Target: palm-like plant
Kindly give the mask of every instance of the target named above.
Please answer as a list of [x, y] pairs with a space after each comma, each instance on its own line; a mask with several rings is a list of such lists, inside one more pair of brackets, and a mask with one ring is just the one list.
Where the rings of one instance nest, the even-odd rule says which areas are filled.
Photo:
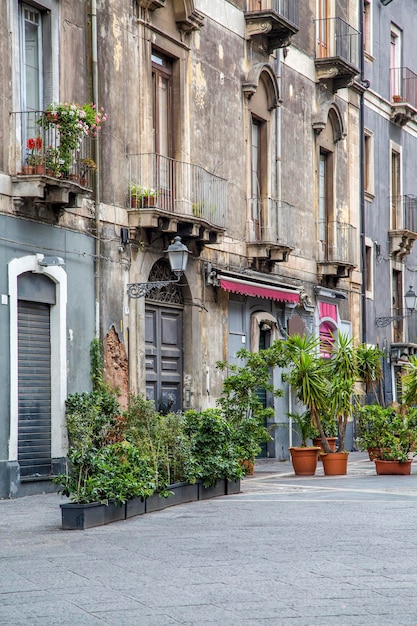
[[355, 383], [358, 377], [357, 352], [353, 344], [353, 340], [346, 333], [339, 333], [334, 339], [331, 351], [331, 356], [329, 361], [330, 381], [330, 395], [329, 402], [338, 424], [339, 442], [338, 451], [344, 451], [344, 446], [346, 433], [347, 423], [352, 411], [352, 403]]
[[[377, 402], [378, 398], [376, 388], [382, 379], [383, 373], [381, 361], [384, 355], [384, 353], [375, 346], [364, 344], [359, 344], [356, 349], [356, 356], [358, 375], [359, 380], [365, 384], [366, 393], [373, 391]], [[383, 402], [383, 395], [381, 392], [381, 399]]]
[[409, 405], [417, 405], [417, 356], [411, 355], [408, 362], [404, 367], [405, 372], [403, 375], [401, 381], [403, 386], [402, 403]]
[[314, 427], [318, 429], [324, 451], [329, 454], [330, 450], [320, 418], [320, 411], [325, 409], [329, 403], [330, 389], [328, 374], [328, 364], [319, 356], [319, 338], [312, 336], [302, 336], [295, 334], [284, 341], [284, 350], [290, 370], [285, 377], [296, 394], [297, 401], [309, 410]]

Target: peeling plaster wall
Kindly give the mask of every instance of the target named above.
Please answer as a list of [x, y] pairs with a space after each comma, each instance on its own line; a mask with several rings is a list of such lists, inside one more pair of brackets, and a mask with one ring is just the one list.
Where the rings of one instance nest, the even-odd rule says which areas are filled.
[[105, 380], [112, 388], [117, 389], [120, 394], [118, 399], [122, 409], [126, 409], [128, 405], [129, 392], [128, 383], [128, 361], [125, 346], [121, 341], [114, 327], [109, 330], [104, 339], [103, 343], [104, 347], [104, 376]]

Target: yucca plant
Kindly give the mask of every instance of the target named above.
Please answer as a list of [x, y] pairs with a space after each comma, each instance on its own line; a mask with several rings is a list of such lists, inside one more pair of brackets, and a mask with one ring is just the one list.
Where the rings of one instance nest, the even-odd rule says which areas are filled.
[[312, 336], [308, 337], [296, 334], [289, 337], [283, 344], [289, 370], [284, 376], [295, 393], [298, 403], [305, 406], [310, 413], [313, 426], [318, 430], [325, 453], [331, 453], [320, 417], [320, 412], [328, 406], [330, 393], [329, 372], [328, 363], [320, 357], [319, 348], [320, 343], [319, 338]]

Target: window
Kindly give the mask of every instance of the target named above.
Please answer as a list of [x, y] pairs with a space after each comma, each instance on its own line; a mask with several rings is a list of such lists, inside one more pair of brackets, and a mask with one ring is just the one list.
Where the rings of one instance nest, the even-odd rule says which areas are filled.
[[40, 11], [28, 5], [21, 4], [21, 22], [20, 26], [21, 34], [21, 65], [22, 87], [22, 110], [33, 111], [37, 111], [43, 108], [42, 60], [42, 23]]
[[393, 230], [402, 228], [402, 213], [401, 208], [402, 204], [401, 177], [401, 153], [393, 148], [391, 151], [391, 178], [390, 182], [391, 188], [391, 228]]
[[265, 129], [265, 124], [258, 119], [252, 118], [252, 128], [251, 175], [251, 187], [252, 209], [252, 218], [254, 226], [255, 234], [256, 239], [261, 239], [261, 231], [260, 217], [262, 204], [263, 190], [264, 185], [263, 180], [263, 172], [264, 168], [263, 163], [264, 158], [263, 151], [263, 136]]
[[366, 199], [373, 199], [375, 191], [374, 188], [374, 137], [372, 131], [365, 130], [364, 137], [364, 184], [365, 194], [372, 197]]
[[363, 44], [365, 53], [370, 56], [372, 55], [372, 7], [371, 0], [364, 0], [363, 26]]
[[154, 146], [154, 153], [167, 157], [173, 157], [172, 124], [172, 62], [167, 58], [155, 52], [152, 55], [153, 106], [153, 124]]
[[365, 268], [365, 280], [366, 298], [373, 298], [374, 282], [374, 274], [373, 251], [373, 241], [366, 237], [365, 244], [365, 258], [364, 262]]
[[391, 35], [390, 58], [391, 77], [390, 78], [390, 96], [391, 100], [395, 100], [394, 96], [401, 98], [402, 93], [401, 76], [402, 42], [401, 31], [395, 25], [391, 24]]
[[325, 58], [328, 56], [329, 26], [329, 0], [318, 0], [317, 11], [317, 39], [318, 47], [317, 45], [318, 55], [319, 58]]
[[272, 97], [277, 94], [269, 68], [264, 68], [257, 79], [258, 85], [256, 91], [251, 97], [249, 103], [247, 155], [248, 170], [249, 175], [247, 181], [247, 216], [249, 228], [248, 240], [255, 243], [260, 242], [272, 224], [276, 227], [269, 212], [269, 199], [271, 191], [271, 183], [269, 151], [269, 130], [272, 126], [271, 112], [274, 106], [270, 104], [276, 100]]
[[332, 220], [333, 208], [333, 154], [320, 148], [319, 163], [319, 239], [323, 244], [325, 255], [327, 259], [329, 240], [329, 225]]
[[[392, 307], [394, 316], [401, 316], [403, 313], [403, 305], [402, 274], [400, 270], [393, 269], [392, 274]], [[403, 338], [403, 319], [394, 319], [393, 324], [393, 338], [394, 342], [401, 342]]]

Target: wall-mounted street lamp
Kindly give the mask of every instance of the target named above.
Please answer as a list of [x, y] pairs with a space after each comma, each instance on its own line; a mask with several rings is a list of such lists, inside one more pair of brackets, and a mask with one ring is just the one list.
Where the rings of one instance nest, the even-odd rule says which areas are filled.
[[187, 266], [189, 250], [181, 241], [181, 236], [176, 236], [173, 243], [169, 245], [166, 251], [170, 264], [171, 270], [177, 278], [171, 280], [167, 280], [142, 283], [134, 283], [128, 284], [127, 293], [130, 298], [139, 298], [148, 295], [152, 289], [164, 287], [172, 283], [178, 283]]
[[380, 327], [384, 327], [389, 325], [392, 321], [400, 320], [410, 316], [415, 311], [417, 302], [417, 296], [411, 285], [404, 297], [406, 308], [406, 313], [402, 315], [396, 315], [388, 317], [380, 317], [376, 318], [376, 326]]

